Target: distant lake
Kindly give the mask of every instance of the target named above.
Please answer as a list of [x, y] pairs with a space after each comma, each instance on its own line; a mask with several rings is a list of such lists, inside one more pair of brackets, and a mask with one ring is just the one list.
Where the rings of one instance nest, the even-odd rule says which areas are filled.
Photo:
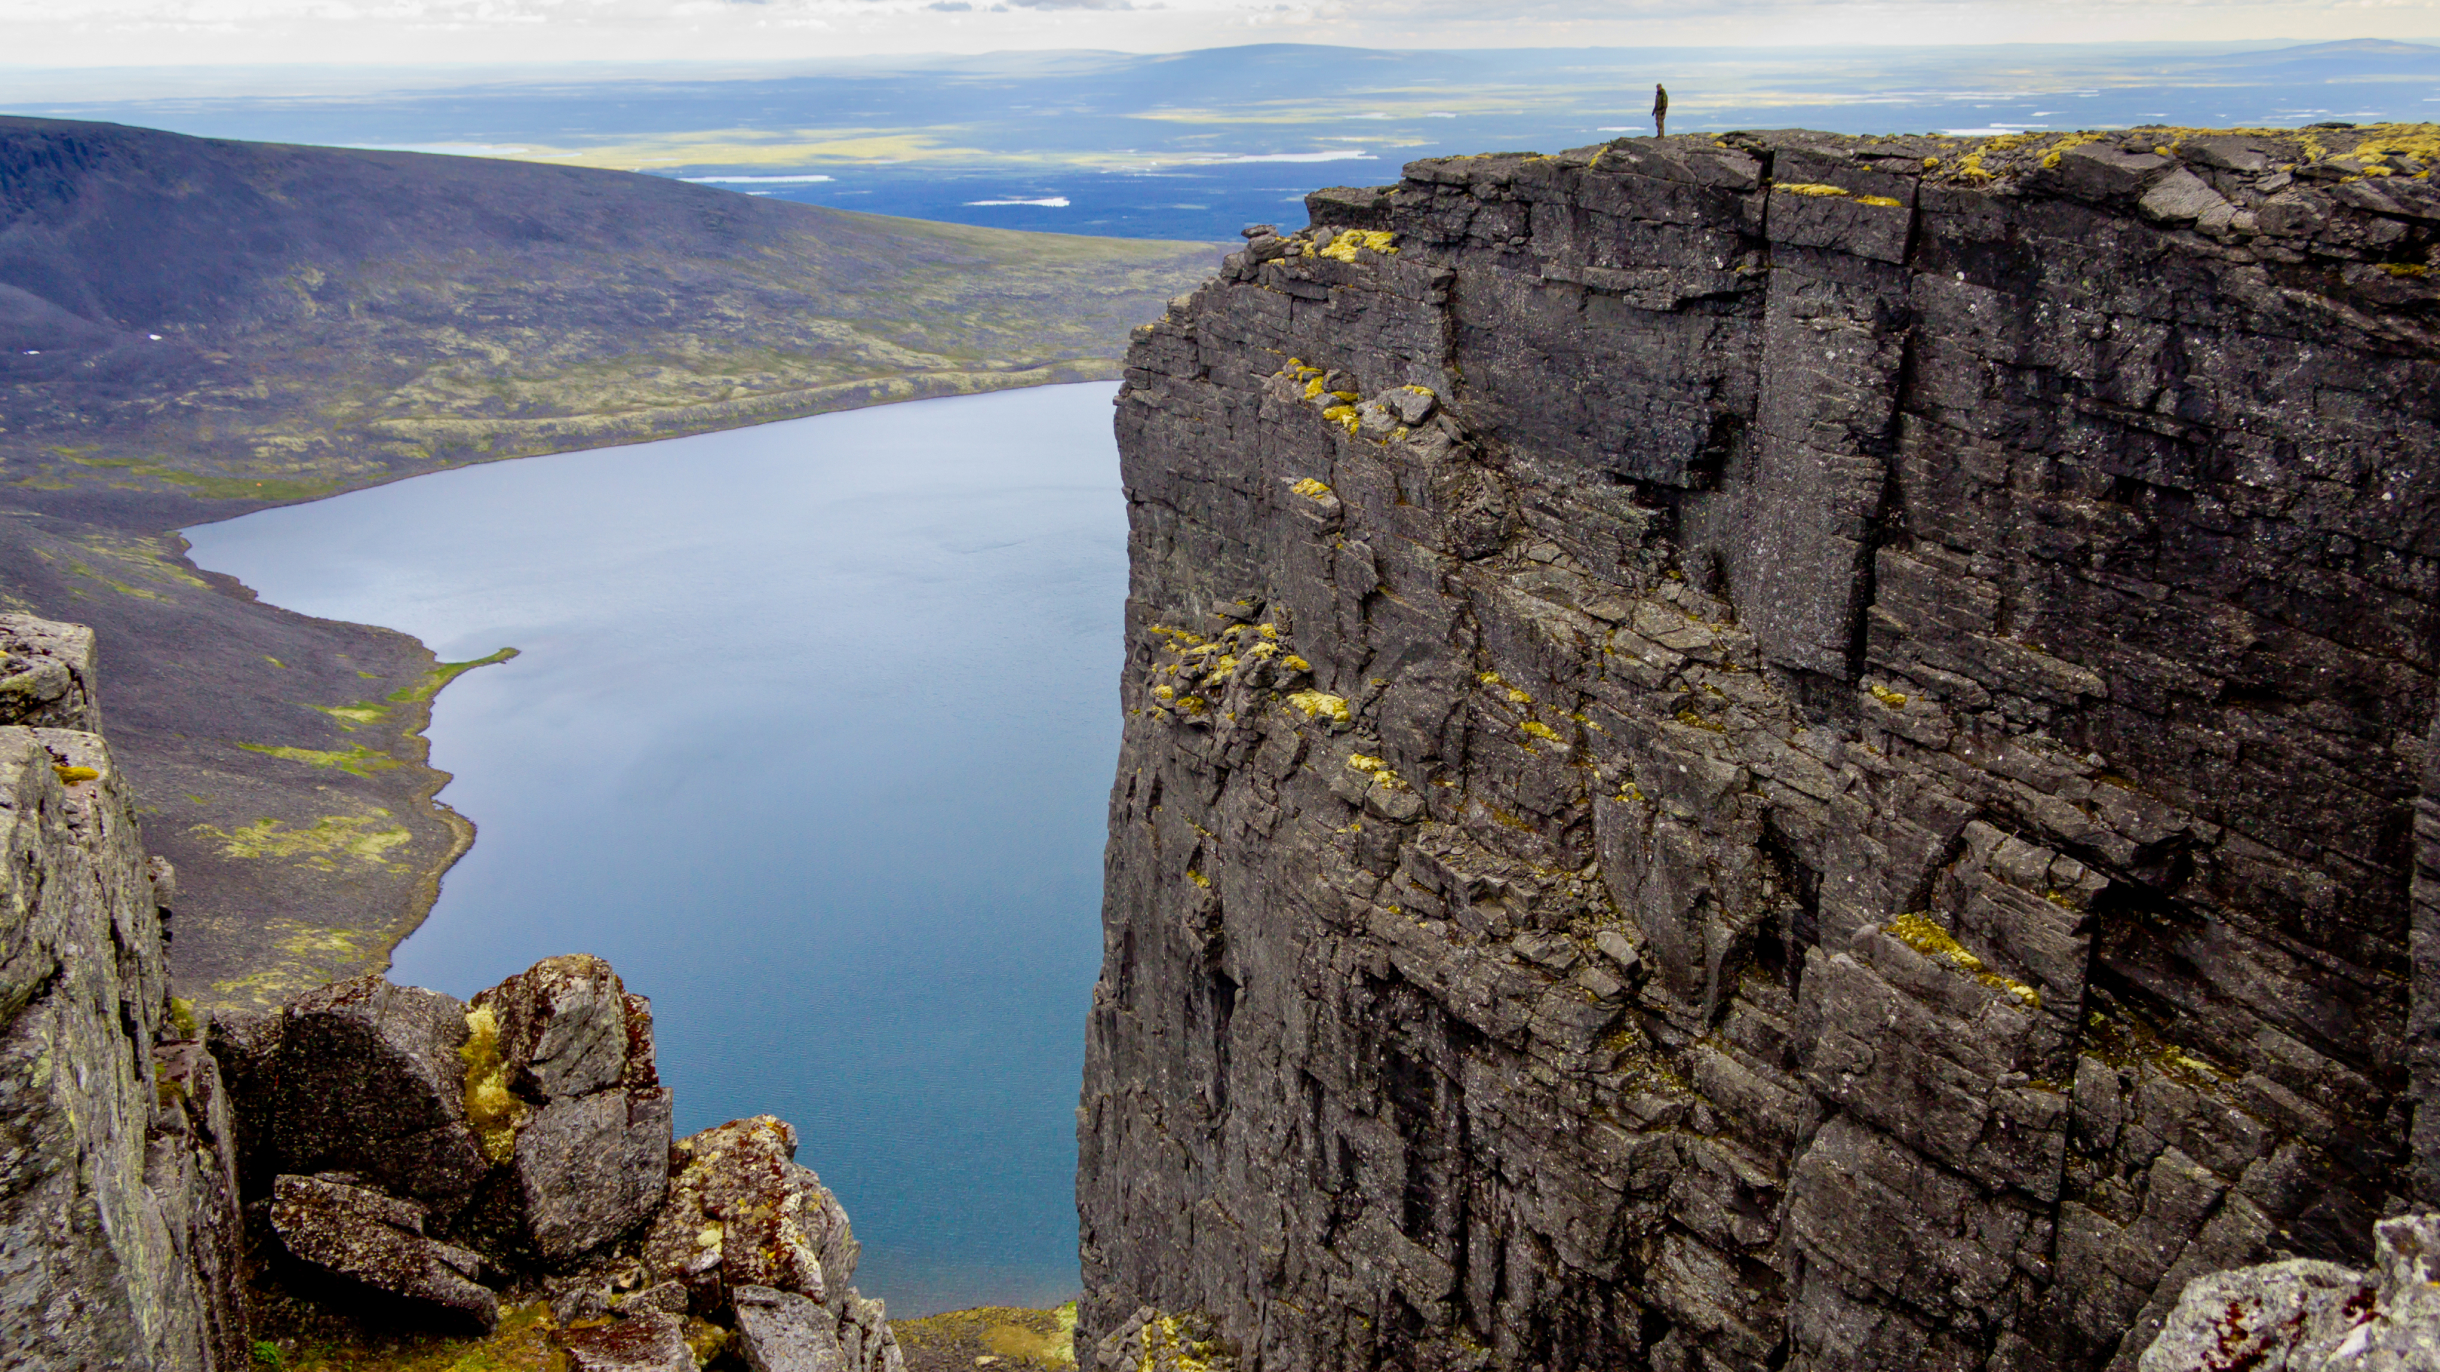
[[1106, 799], [1116, 752], [1126, 526], [1111, 428], [1112, 384], [1088, 384], [908, 403], [666, 441], [465, 468], [187, 530], [197, 564], [237, 577], [277, 606], [411, 632], [449, 661], [517, 646], [521, 657], [462, 676], [439, 697], [430, 733], [433, 764], [456, 775], [442, 797], [480, 827], [425, 925], [399, 948], [392, 979], [468, 996], [548, 955], [581, 951], [605, 956], [655, 1007], [659, 1060], [683, 1133], [756, 1112], [789, 1118], [802, 1134], [800, 1155], [843, 1200], [865, 1249], [856, 1284], [903, 1317], [981, 1304], [1052, 1305], [1077, 1295], [1073, 1120], [1090, 988], [1100, 956], [1098, 910]]

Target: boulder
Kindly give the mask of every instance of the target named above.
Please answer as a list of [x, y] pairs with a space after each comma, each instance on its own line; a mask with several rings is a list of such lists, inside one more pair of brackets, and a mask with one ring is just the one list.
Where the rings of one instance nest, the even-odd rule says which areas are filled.
[[[697, 1310], [731, 1309], [757, 1368], [839, 1367], [848, 1372], [901, 1372], [903, 1358], [881, 1302], [864, 1298], [850, 1286], [860, 1251], [842, 1207], [814, 1172], [793, 1161], [798, 1139], [792, 1127], [772, 1116], [759, 1116], [710, 1128], [677, 1143], [667, 1201], [645, 1237], [641, 1256], [652, 1279], [686, 1283]], [[837, 1362], [812, 1361], [828, 1349]]]
[[649, 1010], [641, 998], [626, 996], [620, 979], [604, 959], [578, 954], [548, 958], [475, 997], [473, 1009], [490, 1012], [497, 1026], [499, 1050], [510, 1090], [530, 1101], [587, 1094], [623, 1081], [634, 1048], [631, 1021], [640, 1015], [644, 1061], [650, 1062]]
[[695, 1372], [699, 1364], [684, 1337], [684, 1324], [678, 1317], [659, 1311], [649, 1311], [608, 1323], [563, 1330], [557, 1340], [568, 1355], [571, 1372]]
[[476, 996], [470, 1014], [464, 1090], [473, 1124], [490, 1158], [506, 1167], [487, 1189], [469, 1228], [487, 1247], [556, 1263], [598, 1247], [642, 1223], [659, 1204], [665, 1190], [671, 1139], [670, 1093], [656, 1084], [649, 1001], [629, 994], [607, 962], [584, 954], [550, 958]]
[[514, 1164], [526, 1231], [535, 1252], [546, 1260], [558, 1260], [587, 1251], [635, 1227], [652, 1213], [664, 1194], [672, 1127], [672, 1096], [664, 1087], [636, 1091], [608, 1090], [551, 1101], [529, 1119], [515, 1139]]
[[0, 614], [0, 723], [89, 731], [99, 731], [98, 682], [94, 632], [85, 625], [48, 621], [26, 615]]
[[2161, 1332], [2137, 1363], [2139, 1372], [2423, 1372], [2440, 1367], [2440, 1224], [2440, 1215], [2424, 1214], [2383, 1221], [2375, 1227], [2377, 1272], [2365, 1273], [2323, 1261], [2297, 1259], [2213, 1273], [2188, 1282]]
[[481, 1271], [481, 1255], [426, 1237], [427, 1207], [334, 1179], [283, 1174], [274, 1183], [270, 1220], [283, 1245], [296, 1257], [404, 1299], [425, 1302], [470, 1317], [488, 1333], [498, 1322], [497, 1296], [471, 1279]]
[[822, 1307], [804, 1295], [755, 1286], [736, 1287], [732, 1295], [736, 1327], [746, 1360], [754, 1372], [845, 1372], [846, 1367], [834, 1324]]
[[343, 1171], [361, 1175], [386, 1192], [446, 1203], [473, 1192], [489, 1165], [468, 1122], [464, 1102], [465, 1067], [458, 1050], [468, 1037], [465, 1007], [452, 997], [420, 988], [395, 986], [377, 974], [332, 984], [290, 1003], [279, 1029], [269, 1141], [284, 1173]]
[[771, 1116], [758, 1116], [710, 1128], [677, 1143], [672, 1153], [679, 1167], [670, 1180], [668, 1199], [645, 1240], [642, 1257], [655, 1278], [699, 1281], [713, 1272], [723, 1293], [751, 1285], [798, 1293], [828, 1306], [832, 1292], [846, 1292], [860, 1253], [843, 1208], [812, 1171], [794, 1162], [797, 1134], [788, 1123]]

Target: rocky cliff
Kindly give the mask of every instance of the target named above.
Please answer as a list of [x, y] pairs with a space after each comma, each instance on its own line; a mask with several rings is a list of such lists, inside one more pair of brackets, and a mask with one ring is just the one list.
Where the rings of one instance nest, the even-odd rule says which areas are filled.
[[251, 1336], [490, 1334], [509, 1303], [529, 1307], [520, 1336], [548, 1335], [541, 1353], [581, 1372], [692, 1372], [705, 1360], [767, 1372], [901, 1372], [904, 1363], [883, 1306], [851, 1286], [860, 1251], [840, 1203], [796, 1157], [796, 1132], [769, 1115], [733, 1121], [672, 1142], [672, 1094], [657, 1078], [650, 1006], [603, 961], [583, 954], [547, 959], [467, 1002], [372, 975], [330, 984], [264, 1012], [200, 1010], [169, 995], [170, 865], [146, 854], [133, 800], [100, 733], [94, 633], [84, 627], [0, 614], [0, 1276], [0, 1369], [234, 1372], [252, 1365]]
[[99, 733], [93, 637], [86, 629], [16, 616], [0, 617], [0, 755], [0, 1099], [0, 1367], [139, 1368], [154, 1372], [206, 1372], [246, 1365], [233, 1129], [217, 1069], [187, 1008], [171, 1001], [163, 937], [169, 873], [144, 854], [130, 790]]
[[1105, 932], [1079, 1124], [1085, 1287], [1079, 1351], [1113, 1364], [1237, 1357], [1260, 1368], [2131, 1368], [2193, 1276], [2271, 1258], [2369, 1264], [2374, 1219], [2440, 1192], [2440, 1008], [2440, 762], [2432, 745], [2440, 545], [2431, 130], [2145, 131], [1973, 141], [1768, 133], [1414, 163], [1398, 186], [1315, 194], [1307, 231], [1265, 235], [1135, 341], [1117, 417], [1132, 523], [1125, 740], [1112, 802]]

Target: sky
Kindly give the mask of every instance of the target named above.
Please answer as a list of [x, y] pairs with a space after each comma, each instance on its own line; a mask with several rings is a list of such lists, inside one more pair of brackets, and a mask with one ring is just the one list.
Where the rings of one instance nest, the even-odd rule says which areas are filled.
[[713, 61], [795, 62], [880, 55], [1082, 48], [1156, 53], [1269, 41], [1416, 48], [1718, 45], [2169, 42], [2440, 38], [2440, 0], [2288, 0], [2278, 3], [2225, 3], [2220, 0], [1515, 0], [0, 0], [1, 68]]

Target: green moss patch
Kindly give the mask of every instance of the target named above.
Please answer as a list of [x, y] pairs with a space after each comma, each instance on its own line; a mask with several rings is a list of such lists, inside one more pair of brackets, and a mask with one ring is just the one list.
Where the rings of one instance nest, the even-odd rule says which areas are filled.
[[323, 816], [307, 828], [294, 828], [275, 818], [263, 818], [230, 832], [208, 825], [194, 826], [193, 832], [217, 842], [223, 855], [234, 858], [299, 860], [321, 871], [336, 871], [344, 860], [378, 866], [387, 864], [389, 851], [412, 841], [412, 835], [401, 825], [383, 822], [392, 819], [390, 811], [377, 807], [364, 814]]
[[320, 768], [335, 768], [360, 777], [369, 777], [373, 772], [393, 769], [402, 765], [387, 753], [358, 745], [344, 751], [310, 749], [290, 746], [238, 743], [240, 749]]
[[1063, 1370], [1076, 1368], [1072, 1347], [1078, 1307], [1073, 1301], [1051, 1311], [1003, 1307], [986, 1307], [891, 1322], [911, 1372], [943, 1372], [947, 1369], [997, 1368]]
[[505, 662], [518, 656], [520, 650], [507, 646], [483, 658], [468, 661], [438, 664], [415, 683], [391, 693], [386, 699], [399, 704], [429, 701], [459, 675], [482, 666]]
[[466, 1015], [470, 1036], [458, 1051], [465, 1068], [464, 1104], [469, 1123], [475, 1131], [486, 1156], [495, 1164], [506, 1164], [513, 1155], [517, 1132], [526, 1108], [507, 1088], [504, 1061], [499, 1050], [499, 1027], [492, 1007], [478, 1006]]

